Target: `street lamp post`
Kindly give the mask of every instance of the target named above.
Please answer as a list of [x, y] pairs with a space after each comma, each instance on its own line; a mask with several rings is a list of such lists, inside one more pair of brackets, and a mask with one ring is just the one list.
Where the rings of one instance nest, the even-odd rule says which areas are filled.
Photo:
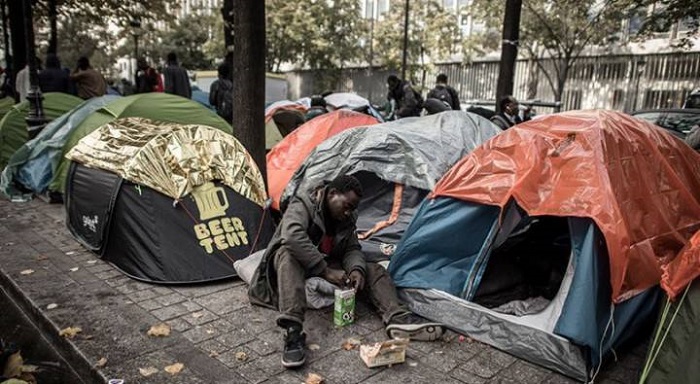
[[134, 68], [133, 72], [134, 78], [134, 83], [136, 82], [138, 69], [138, 62], [139, 54], [138, 47], [139, 37], [141, 33], [141, 21], [138, 19], [134, 19], [129, 22], [131, 29], [131, 34], [134, 40]]
[[29, 139], [33, 138], [43, 129], [47, 122], [44, 113], [42, 103], [43, 97], [39, 85], [35, 49], [31, 0], [23, 0], [24, 21], [26, 40], [26, 53], [29, 70], [30, 88], [27, 95], [27, 98], [30, 104], [29, 112], [26, 118]]
[[404, 26], [403, 35], [403, 43], [402, 66], [402, 79], [405, 80], [406, 78], [407, 65], [408, 43], [409, 14], [409, 10], [410, 6], [409, 4], [409, 0], [406, 0], [405, 3]]

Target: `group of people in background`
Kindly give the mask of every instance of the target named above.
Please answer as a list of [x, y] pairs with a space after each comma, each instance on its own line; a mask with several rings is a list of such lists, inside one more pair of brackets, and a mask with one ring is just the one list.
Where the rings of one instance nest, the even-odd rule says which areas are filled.
[[[40, 59], [36, 59], [39, 87], [42, 93], [53, 92], [59, 92], [76, 95], [84, 100], [108, 94], [128, 95], [136, 93], [163, 92], [178, 95], [189, 99], [193, 95], [187, 71], [178, 64], [177, 55], [172, 52], [167, 55], [166, 65], [161, 74], [149, 64], [145, 58], [140, 58], [137, 62], [137, 69], [134, 86], [126, 79], [122, 79], [118, 84], [113, 80], [108, 80], [97, 70], [92, 67], [87, 57], [80, 57], [73, 70], [61, 66], [60, 58], [54, 54], [47, 54], [44, 68]], [[3, 83], [2, 91], [5, 95], [14, 97], [18, 102], [26, 99], [30, 89], [29, 66], [27, 65], [15, 74], [14, 78], [8, 73], [4, 73], [5, 79]]]
[[[424, 109], [428, 115], [450, 110], [461, 110], [461, 106], [458, 93], [455, 89], [448, 84], [448, 77], [444, 74], [438, 74], [435, 87], [429, 91], [425, 100], [419, 92], [407, 81], [401, 79], [394, 75], [390, 75], [387, 79], [388, 89], [387, 99], [391, 105], [388, 120], [409, 117], [420, 116]], [[519, 102], [512, 96], [507, 96], [499, 100], [498, 111], [485, 116], [502, 129], [507, 129], [529, 119], [529, 109], [525, 109], [522, 117]]]

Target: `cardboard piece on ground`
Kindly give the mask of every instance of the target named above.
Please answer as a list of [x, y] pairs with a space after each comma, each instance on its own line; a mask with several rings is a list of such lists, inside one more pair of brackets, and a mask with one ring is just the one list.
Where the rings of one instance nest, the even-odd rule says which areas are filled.
[[369, 368], [377, 367], [380, 366], [397, 364], [405, 362], [406, 349], [407, 349], [409, 343], [409, 339], [395, 339], [368, 345], [360, 345], [360, 355], [362, 359]]

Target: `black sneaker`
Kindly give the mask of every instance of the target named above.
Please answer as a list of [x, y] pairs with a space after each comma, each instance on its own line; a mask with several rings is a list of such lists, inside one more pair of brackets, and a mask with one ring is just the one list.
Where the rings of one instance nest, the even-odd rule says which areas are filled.
[[444, 334], [445, 328], [442, 324], [438, 323], [430, 322], [426, 319], [412, 313], [406, 313], [393, 316], [386, 328], [386, 333], [389, 338], [405, 338], [416, 341], [433, 341], [438, 339]]
[[305, 362], [306, 334], [296, 327], [288, 329], [285, 338], [285, 346], [281, 361], [284, 368], [294, 368], [302, 366]]

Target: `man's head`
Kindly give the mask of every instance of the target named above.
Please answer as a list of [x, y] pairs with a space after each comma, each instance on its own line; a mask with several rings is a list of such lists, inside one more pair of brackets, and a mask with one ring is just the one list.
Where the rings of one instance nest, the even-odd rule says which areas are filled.
[[89, 68], [90, 67], [90, 63], [87, 57], [83, 56], [79, 58], [77, 62], [77, 65], [80, 70], [85, 70]]
[[60, 68], [60, 61], [57, 55], [50, 53], [46, 55], [46, 67], [49, 68]]
[[437, 83], [446, 84], [448, 80], [447, 76], [444, 74], [439, 74], [437, 77], [436, 81]]
[[311, 97], [310, 102], [310, 106], [313, 107], [321, 107], [325, 108], [327, 106], [327, 102], [326, 101], [322, 96], [318, 95], [315, 95]]
[[178, 59], [177, 60], [177, 55], [175, 52], [171, 52], [167, 54], [167, 62], [170, 63], [177, 63]]
[[519, 105], [517, 101], [514, 97], [509, 95], [501, 99], [499, 106], [501, 111], [507, 113], [511, 115], [513, 115], [517, 114]]
[[326, 202], [331, 217], [336, 221], [344, 221], [348, 219], [357, 208], [363, 193], [362, 187], [358, 180], [354, 177], [349, 175], [342, 175], [335, 178], [327, 187]]
[[400, 83], [401, 82], [399, 78], [395, 75], [390, 75], [387, 79], [387, 83], [389, 87], [389, 89], [393, 89], [397, 87]]
[[137, 64], [138, 68], [142, 70], [144, 70], [148, 68], [149, 66], [147, 60], [144, 58], [142, 57], [138, 59]]
[[218, 66], [217, 71], [219, 78], [228, 78], [230, 75], [230, 68], [227, 62], [225, 61]]

